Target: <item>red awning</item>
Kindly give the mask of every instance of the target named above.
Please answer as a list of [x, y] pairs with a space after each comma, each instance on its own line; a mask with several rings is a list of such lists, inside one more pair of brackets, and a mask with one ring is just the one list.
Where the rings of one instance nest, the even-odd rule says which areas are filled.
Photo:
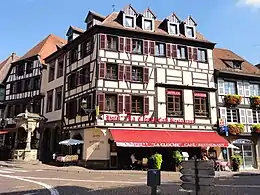
[[7, 131], [0, 130], [0, 135], [3, 134], [7, 134], [9, 132]]
[[155, 130], [136, 130], [130, 129], [132, 130], [126, 129], [110, 129], [112, 135], [117, 146], [124, 147], [228, 147], [229, 142], [215, 132], [205, 131], [177, 131]]

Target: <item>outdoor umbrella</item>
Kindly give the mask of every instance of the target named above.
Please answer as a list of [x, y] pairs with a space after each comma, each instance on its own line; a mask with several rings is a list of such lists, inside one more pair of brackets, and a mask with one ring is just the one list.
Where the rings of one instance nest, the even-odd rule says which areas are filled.
[[61, 141], [60, 140], [59, 145], [73, 146], [71, 145], [79, 145], [85, 143], [81, 140], [72, 139], [69, 139]]

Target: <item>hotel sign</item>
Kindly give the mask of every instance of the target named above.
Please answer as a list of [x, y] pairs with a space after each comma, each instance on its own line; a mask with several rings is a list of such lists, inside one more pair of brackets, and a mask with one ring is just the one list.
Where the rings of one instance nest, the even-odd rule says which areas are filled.
[[104, 120], [108, 122], [118, 122], [122, 121], [131, 122], [139, 122], [156, 123], [165, 123], [182, 124], [193, 124], [195, 123], [194, 120], [185, 120], [181, 119], [167, 118], [163, 118], [161, 117], [157, 118], [153, 117], [137, 116], [133, 116], [129, 115], [125, 116], [124, 117], [122, 120], [122, 116], [116, 115], [106, 115]]

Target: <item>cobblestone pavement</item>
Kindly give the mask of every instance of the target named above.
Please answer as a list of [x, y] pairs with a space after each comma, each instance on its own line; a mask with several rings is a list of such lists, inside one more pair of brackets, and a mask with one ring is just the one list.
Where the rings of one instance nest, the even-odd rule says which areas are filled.
[[[43, 167], [31, 168], [29, 167], [25, 169], [23, 166], [2, 166], [0, 169], [0, 194], [11, 195], [143, 195], [150, 194], [150, 188], [146, 186], [146, 172], [138, 172], [110, 171], [90, 171], [56, 171], [60, 168], [56, 168], [52, 170]], [[203, 189], [199, 194], [203, 195], [258, 195], [260, 190], [260, 174], [254, 173], [255, 174], [239, 173], [225, 176], [222, 172], [223, 177], [216, 178], [214, 182], [215, 187], [208, 187]], [[180, 185], [179, 174], [173, 173], [168, 173], [162, 172], [162, 185], [158, 187], [161, 195], [188, 195], [189, 193], [181, 191]], [[57, 193], [47, 190], [46, 186], [57, 191]], [[16, 178], [22, 178], [22, 181]]]

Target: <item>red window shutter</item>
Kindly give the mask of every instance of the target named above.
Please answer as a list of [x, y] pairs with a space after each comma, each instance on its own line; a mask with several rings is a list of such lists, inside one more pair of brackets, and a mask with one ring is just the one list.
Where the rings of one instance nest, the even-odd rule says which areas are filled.
[[144, 102], [143, 100], [144, 108], [144, 114], [147, 115], [149, 114], [149, 97], [144, 97]]
[[118, 80], [121, 80], [122, 82], [124, 75], [124, 66], [122, 65], [118, 65]]
[[131, 105], [132, 105], [131, 96], [125, 96], [125, 113], [129, 114], [130, 112], [131, 114], [131, 108], [132, 110]]
[[155, 54], [155, 42], [154, 41], [150, 41], [149, 44], [150, 50], [150, 54], [153, 55]]
[[106, 68], [106, 64], [103, 62], [102, 61], [99, 65], [99, 76], [100, 80], [101, 78], [105, 78]]
[[124, 50], [124, 37], [119, 37], [119, 51], [123, 52]]
[[132, 49], [131, 45], [132, 46], [131, 44], [132, 42], [131, 38], [126, 38], [126, 52], [131, 52], [131, 47]]
[[172, 48], [172, 56], [173, 58], [177, 58], [177, 45], [174, 45], [173, 43]]
[[143, 53], [144, 55], [148, 55], [149, 53], [149, 48], [148, 50], [149, 46], [149, 41], [144, 40], [143, 43]]
[[198, 52], [197, 48], [194, 47], [193, 50], [193, 60], [196, 61], [198, 60]]
[[143, 81], [144, 83], [148, 83], [149, 81], [149, 68], [145, 68], [147, 67], [143, 68]]
[[125, 80], [127, 81], [131, 81], [132, 73], [132, 72], [131, 68], [132, 70], [131, 66], [125, 66]]
[[106, 35], [104, 34], [100, 34], [100, 49], [105, 49], [106, 47]]
[[192, 48], [190, 47], [188, 47], [188, 60], [191, 60], [192, 58]]
[[123, 113], [123, 102], [124, 104], [123, 100], [123, 96], [121, 95], [116, 96], [118, 97], [117, 102], [117, 112], [119, 113]]
[[166, 44], [166, 57], [170, 57], [171, 55], [171, 45], [170, 44]]
[[100, 112], [104, 112], [105, 110], [105, 94], [103, 93], [99, 93], [98, 96], [98, 100], [99, 110]]

